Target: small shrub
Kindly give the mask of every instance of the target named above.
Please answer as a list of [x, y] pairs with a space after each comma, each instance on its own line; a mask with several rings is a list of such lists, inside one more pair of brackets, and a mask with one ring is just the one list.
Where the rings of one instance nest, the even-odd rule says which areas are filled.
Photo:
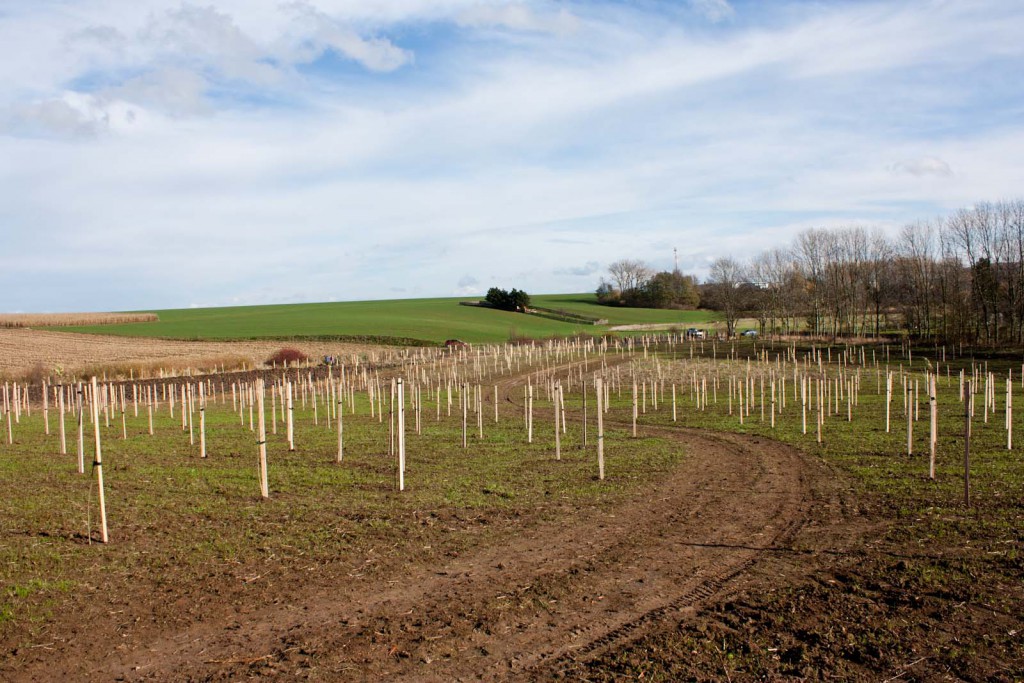
[[292, 365], [299, 362], [304, 362], [309, 358], [301, 351], [292, 347], [283, 347], [270, 356], [266, 362], [269, 365], [283, 365], [285, 364]]

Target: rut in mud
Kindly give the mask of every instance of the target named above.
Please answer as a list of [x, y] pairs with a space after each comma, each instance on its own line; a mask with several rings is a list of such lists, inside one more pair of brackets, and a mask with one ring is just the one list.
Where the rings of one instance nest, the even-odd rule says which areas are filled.
[[[108, 659], [98, 677], [121, 675], [130, 680], [230, 680], [254, 673], [354, 679], [547, 679], [568, 663], [598, 656], [642, 634], [646, 629], [742, 584], [745, 572], [763, 553], [785, 549], [799, 528], [805, 513], [808, 469], [796, 450], [767, 440], [684, 430], [657, 430], [689, 455], [669, 478], [620, 507], [584, 518], [574, 515], [528, 529], [510, 542], [477, 548], [443, 566], [425, 567], [372, 587], [344, 581], [336, 590], [319, 590], [282, 605], [254, 611], [227, 623], [205, 623], [164, 637], [118, 657], [116, 666]], [[504, 387], [507, 398], [516, 394], [510, 384]]]
[[[584, 662], [598, 660], [652, 631], [685, 619], [706, 604], [748, 587], [752, 569], [767, 554], [788, 552], [806, 517], [824, 469], [792, 448], [763, 438], [649, 427], [642, 430], [687, 454], [668, 476], [614, 506], [599, 508], [562, 507], [557, 517], [525, 524], [518, 532], [474, 541], [465, 551], [440, 563], [397, 566], [372, 579], [346, 574], [339, 566], [329, 578], [303, 586], [300, 572], [293, 573], [282, 601], [263, 606], [218, 599], [221, 590], [215, 582], [195, 593], [208, 605], [180, 622], [162, 622], [123, 640], [101, 628], [90, 647], [38, 655], [15, 673], [22, 680], [237, 680], [252, 676], [329, 680], [548, 680]], [[503, 402], [522, 400], [521, 377], [500, 383]]]

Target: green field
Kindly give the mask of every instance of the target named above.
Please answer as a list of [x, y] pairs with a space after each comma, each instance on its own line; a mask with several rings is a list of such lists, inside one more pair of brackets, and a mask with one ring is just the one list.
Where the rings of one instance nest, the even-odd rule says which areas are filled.
[[267, 338], [368, 338], [385, 342], [390, 338], [438, 342], [453, 338], [476, 343], [505, 341], [515, 334], [539, 338], [583, 332], [592, 334], [606, 331], [610, 326], [623, 325], [672, 323], [682, 326], [703, 326], [716, 319], [717, 314], [707, 311], [678, 311], [608, 307], [599, 305], [593, 294], [556, 294], [533, 296], [535, 305], [607, 319], [609, 326], [580, 325], [534, 316], [459, 305], [460, 298], [415, 299], [145, 311], [157, 313], [159, 322], [60, 328], [68, 331], [162, 338], [224, 340]]

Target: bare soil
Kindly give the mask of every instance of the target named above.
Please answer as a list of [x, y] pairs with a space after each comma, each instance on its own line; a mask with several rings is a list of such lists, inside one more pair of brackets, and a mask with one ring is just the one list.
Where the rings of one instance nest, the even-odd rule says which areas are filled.
[[58, 368], [70, 371], [93, 367], [118, 366], [130, 364], [143, 366], [161, 364], [169, 368], [184, 368], [222, 359], [240, 357], [248, 359], [249, 365], [262, 363], [273, 353], [284, 346], [297, 348], [315, 359], [328, 355], [379, 353], [388, 347], [337, 342], [246, 341], [234, 342], [185, 341], [86, 334], [45, 330], [0, 328], [0, 375], [19, 377], [41, 366], [51, 373]]
[[[450, 553], [443, 562], [411, 563], [395, 559], [366, 576], [345, 563], [319, 568], [308, 582], [298, 567], [244, 596], [217, 574], [204, 586], [166, 586], [166, 594], [119, 594], [115, 609], [94, 608], [55, 617], [44, 647], [16, 653], [17, 667], [0, 667], [0, 673], [12, 680], [237, 680], [251, 676], [319, 680], [546, 680], [614, 652], [722, 597], [750, 587], [750, 571], [769, 553], [790, 552], [816, 501], [815, 483], [828, 480], [826, 469], [789, 447], [764, 439], [689, 431], [662, 430], [690, 456], [670, 477], [633, 499], [609, 509], [565, 508], [549, 519], [498, 520], [492, 533], [480, 535], [466, 551]], [[182, 613], [176, 616], [153, 603], [176, 599]], [[510, 381], [503, 386], [507, 401], [520, 394]]]
[[[424, 532], [378, 552], [317, 566], [271, 564], [228, 572], [211, 569], [204, 581], [173, 581], [154, 592], [112, 579], [117, 595], [92, 594], [77, 601], [79, 610], [55, 615], [36, 644], [8, 650], [0, 661], [0, 679], [15, 681], [233, 681], [246, 679], [347, 681], [374, 680], [459, 681], [638, 680], [1019, 680], [1022, 668], [1019, 614], [972, 602], [951, 582], [932, 592], [913, 580], [916, 566], [944, 557], [955, 564], [957, 548], [886, 540], [890, 516], [826, 463], [768, 438], [649, 427], [643, 431], [665, 437], [688, 454], [667, 479], [610, 508], [564, 506], [542, 516], [468, 519], [453, 510], [423, 517]], [[440, 553], [421, 549], [437, 542], [440, 527], [461, 539]], [[503, 386], [505, 400], [514, 401], [520, 392], [511, 381]]]

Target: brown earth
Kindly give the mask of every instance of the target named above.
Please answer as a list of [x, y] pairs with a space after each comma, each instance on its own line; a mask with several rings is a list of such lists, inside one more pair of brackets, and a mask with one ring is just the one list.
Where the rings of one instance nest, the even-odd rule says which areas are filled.
[[[277, 680], [716, 680], [1015, 680], [1021, 670], [1018, 615], [916, 587], [911, 578], [917, 566], [947, 552], [954, 562], [956, 548], [919, 548], [912, 538], [902, 545], [883, 538], [889, 523], [828, 464], [767, 438], [648, 427], [645, 432], [669, 438], [689, 455], [668, 478], [612, 509], [565, 507], [545, 518], [489, 520], [489, 533], [476, 533], [476, 521], [450, 512], [423, 522], [448, 526], [465, 541], [465, 548], [432, 555], [417, 551], [428, 536], [410, 538], [359, 565], [359, 557], [319, 566], [272, 566], [235, 577], [212, 571], [205, 582], [163, 586], [159, 595], [132, 590], [73, 614], [56, 615], [43, 643], [18, 649], [0, 668], [4, 680], [232, 681], [253, 678]], [[507, 381], [504, 400], [515, 400], [521, 392]], [[984, 635], [985, 652], [969, 650]], [[933, 655], [949, 643], [948, 658]]]
[[[831, 487], [828, 469], [787, 446], [764, 439], [687, 430], [650, 430], [671, 438], [690, 455], [669, 478], [626, 503], [607, 510], [564, 509], [554, 520], [532, 520], [522, 527], [510, 519], [503, 529], [439, 563], [412, 564], [396, 561], [367, 577], [346, 567], [321, 567], [315, 580], [303, 582], [301, 570], [279, 579], [264, 603], [240, 600], [215, 582], [193, 591], [180, 619], [145, 625], [146, 605], [160, 596], [123, 595], [125, 610], [99, 610], [56, 618], [47, 649], [18, 653], [19, 668], [5, 672], [15, 680], [237, 680], [250, 677], [321, 680], [547, 680], [614, 653], [639, 638], [696, 615], [698, 610], [730, 594], [759, 588], [751, 570], [771, 554], [791, 553], [815, 506], [827, 505]], [[804, 562], [773, 581], [800, 581], [810, 566]], [[520, 395], [511, 381], [504, 385], [506, 401]], [[79, 641], [88, 634], [88, 648]]]
[[88, 368], [118, 367], [128, 365], [162, 367], [180, 369], [228, 359], [245, 358], [250, 366], [264, 362], [272, 353], [285, 346], [297, 348], [315, 360], [325, 355], [364, 354], [380, 353], [388, 347], [337, 342], [308, 342], [254, 341], [226, 342], [168, 340], [149, 338], [136, 338], [29, 329], [0, 329], [0, 376], [20, 377], [40, 366], [50, 373], [59, 368], [66, 372]]

